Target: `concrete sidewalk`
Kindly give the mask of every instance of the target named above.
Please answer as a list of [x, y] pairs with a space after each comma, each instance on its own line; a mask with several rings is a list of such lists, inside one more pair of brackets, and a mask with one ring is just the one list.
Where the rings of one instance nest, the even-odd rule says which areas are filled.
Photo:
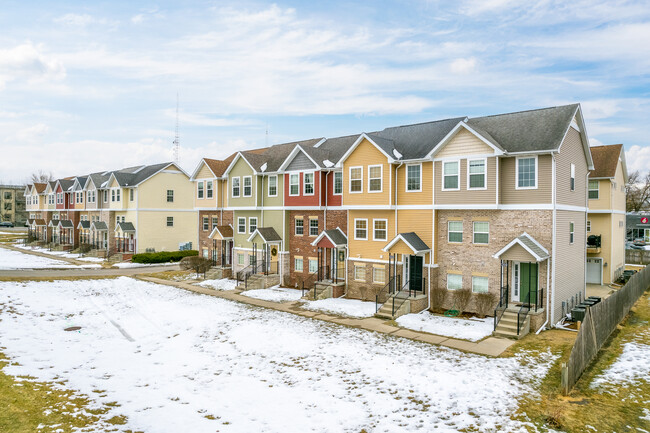
[[490, 337], [476, 343], [464, 340], [456, 339], [398, 327], [385, 320], [373, 317], [367, 318], [346, 318], [321, 312], [305, 310], [300, 307], [300, 302], [289, 302], [281, 303], [256, 299], [241, 295], [241, 291], [236, 290], [228, 291], [219, 291], [183, 282], [178, 282], [140, 275], [134, 275], [138, 279], [154, 283], [168, 285], [198, 293], [242, 303], [294, 314], [310, 318], [394, 336], [457, 349], [467, 352], [496, 357], [516, 342], [513, 340]]

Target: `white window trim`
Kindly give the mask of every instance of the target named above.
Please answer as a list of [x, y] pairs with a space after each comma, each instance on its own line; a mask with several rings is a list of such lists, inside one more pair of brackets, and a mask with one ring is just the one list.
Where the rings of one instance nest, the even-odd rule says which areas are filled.
[[[302, 191], [304, 196], [314, 196], [315, 194], [315, 172], [311, 171], [312, 172], [304, 172], [303, 175], [303, 186]], [[307, 193], [306, 190], [307, 183], [306, 181], [306, 177], [307, 173], [312, 175], [312, 188], [313, 192], [311, 193]]]
[[[421, 162], [416, 164], [406, 164], [405, 173], [405, 192], [409, 193], [412, 192], [422, 192], [422, 179], [423, 175], [422, 170], [422, 166]], [[408, 187], [408, 167], [412, 167], [410, 166], [419, 166], [419, 189], [415, 190], [409, 190]]]
[[[242, 191], [242, 185], [241, 180], [239, 176], [236, 176], [231, 178], [231, 197], [233, 198], [237, 198], [241, 197]], [[235, 188], [235, 184], [234, 180], [237, 179], [238, 183], [239, 194], [235, 195], [234, 192]]]
[[[276, 175], [271, 175], [268, 177], [267, 184], [268, 182], [267, 189], [267, 195], [270, 197], [277, 197], [278, 193], [278, 176]], [[275, 188], [276, 192], [275, 194], [271, 194], [270, 190], [271, 184], [271, 178], [275, 178]]]
[[[243, 197], [252, 197], [253, 193], [253, 187], [252, 176], [243, 176], [242, 179], [242, 184], [241, 186], [242, 190], [241, 192]], [[250, 194], [248, 195], [246, 195], [245, 191], [245, 183], [246, 179], [250, 179]]]
[[[244, 217], [238, 217], [237, 220], [237, 233], [240, 234], [245, 234], [246, 232], [247, 225], [246, 224], [246, 218]], [[240, 231], [242, 224], [240, 224], [241, 220], [245, 221], [244, 222], [243, 224], [244, 228], [244, 231]]]
[[[516, 156], [515, 173], [515, 190], [529, 190], [538, 189], [539, 172], [538, 155], [530, 155], [526, 156]], [[534, 157], [535, 163], [535, 186], [529, 187], [521, 187], [518, 185], [519, 159], [529, 159]]]
[[[318, 259], [316, 258], [310, 257], [306, 260], [308, 260], [308, 273], [311, 274], [317, 272], [318, 272]], [[312, 263], [315, 263], [315, 269], [316, 270], [312, 271], [312, 266], [311, 268]]]
[[[296, 218], [294, 222], [294, 233], [295, 236], [303, 236], [304, 234], [304, 218]], [[300, 234], [297, 233], [297, 224], [295, 224], [296, 221], [302, 221], [302, 233]]]
[[[386, 219], [373, 219], [373, 241], [380, 241], [387, 242], [388, 230], [388, 220]], [[386, 234], [386, 238], [382, 239], [378, 238], [376, 238], [375, 233], [376, 229], [375, 226], [375, 222], [377, 221], [382, 221], [386, 223], [386, 227], [385, 230]]]
[[[300, 183], [300, 177], [299, 173], [289, 173], [289, 196], [300, 196], [300, 190], [301, 192]], [[291, 183], [292, 176], [295, 176], [298, 180], [297, 184], [298, 188], [298, 193], [294, 194], [291, 193], [291, 191], [292, 181]]]
[[[490, 233], [489, 225], [489, 221], [472, 221], [472, 243], [478, 245], [488, 245], [490, 240], [490, 236], [489, 231]], [[475, 229], [475, 224], [477, 223], [487, 223], [488, 225], [488, 231], [486, 232], [477, 232]], [[479, 242], [480, 243], [475, 242], [475, 234], [487, 234], [488, 238], [488, 242], [483, 243]]]
[[461, 240], [460, 242], [454, 241], [450, 241], [450, 237], [449, 234], [453, 232], [450, 231], [450, 226], [449, 226], [451, 222], [461, 222], [462, 225], [462, 221], [456, 220], [450, 220], [448, 221], [447, 236], [447, 242], [450, 243], [461, 244], [462, 242], [463, 234], [464, 230], [461, 230], [461, 232], [454, 231], [453, 233], [461, 233]]
[[[460, 182], [461, 164], [461, 160], [459, 159], [452, 160], [442, 161], [441, 172], [441, 191], [460, 191]], [[452, 163], [454, 162], [457, 163], [458, 170], [458, 174], [454, 176], [456, 176], [458, 180], [458, 184], [457, 188], [445, 188], [445, 164]], [[453, 175], [446, 175], [450, 177]]]
[[[301, 257], [294, 257], [294, 272], [299, 272], [304, 273], [304, 259]], [[300, 261], [301, 265], [301, 267], [296, 266], [298, 260]]]
[[[209, 217], [205, 216], [203, 216], [202, 219], [202, 231], [208, 231], [210, 228], [210, 222]], [[206, 227], [207, 225], [207, 229]]]
[[576, 164], [572, 163], [570, 165], [570, 191], [575, 191], [575, 165]]
[[[349, 167], [349, 180], [348, 184], [349, 188], [349, 193], [352, 194], [359, 194], [363, 193], [363, 166], [352, 166], [354, 167]], [[360, 179], [361, 185], [361, 187], [359, 191], [352, 191], [351, 187], [353, 179], [352, 178], [351, 173], [353, 169], [360, 169], [361, 173]]]
[[449, 286], [449, 276], [452, 275], [456, 276], [460, 276], [461, 280], [461, 288], [462, 290], [462, 275], [460, 274], [451, 273], [447, 273], [446, 284], [446, 289], [451, 291], [460, 290], [460, 289], [450, 289]]
[[[308, 236], [313, 237], [317, 237], [319, 233], [318, 232], [318, 218], [309, 218], [308, 232]], [[316, 221], [317, 223], [316, 227], [317, 233], [314, 235], [311, 234], [311, 227], [312, 229], [311, 223], [312, 221]], [[303, 229], [304, 231], [304, 228]]]
[[570, 244], [574, 244], [575, 240], [575, 225], [573, 221], [569, 222], [569, 242]]
[[[332, 189], [333, 193], [331, 194], [339, 196], [342, 195], [343, 191], [343, 176], [342, 171], [335, 171], [337, 172], [333, 172], [333, 184]], [[341, 191], [340, 193], [336, 193], [336, 176], [338, 173], [341, 177]]]
[[[488, 165], [487, 162], [487, 158], [467, 158], [467, 190], [487, 190], [487, 169]], [[483, 161], [484, 165], [483, 179], [484, 187], [470, 187], [470, 163], [475, 161]]]
[[[386, 270], [381, 268], [376, 267], [372, 267], [372, 282], [375, 284], [386, 284]], [[380, 276], [381, 274], [383, 277], [383, 281], [377, 280], [375, 277], [375, 272], [378, 272]]]
[[[368, 181], [367, 183], [368, 193], [382, 193], [383, 191], [383, 164], [376, 164], [372, 165], [368, 165]], [[370, 175], [371, 168], [375, 168], [377, 167], [381, 168], [380, 169], [380, 178], [379, 176], [380, 184], [380, 189], [373, 192], [370, 188], [371, 184], [371, 180], [375, 179], [376, 180], [378, 178], [371, 178]]]
[[[368, 229], [369, 231], [368, 223], [368, 219], [366, 218], [355, 218], [354, 221], [354, 228], [353, 226], [354, 234], [354, 239], [357, 240], [368, 240]], [[366, 223], [366, 237], [364, 238], [357, 237], [357, 232], [356, 225], [357, 221], [365, 221]]]
[[[591, 200], [597, 200], [599, 199], [599, 190], [600, 182], [597, 180], [589, 180], [588, 183], [588, 199]], [[598, 197], [594, 198], [589, 197], [589, 193], [592, 191], [596, 191], [598, 196]], [[597, 188], [595, 189], [591, 189], [589, 185], [590, 182], [596, 182]]]
[[[365, 274], [366, 273], [365, 266], [355, 265], [357, 264], [353, 265], [353, 273], [354, 281], [366, 281]], [[364, 277], [362, 278], [357, 279], [357, 275], [356, 269], [359, 268], [363, 268]]]
[[[202, 200], [206, 198], [204, 181], [198, 181], [197, 184], [197, 198], [198, 200]], [[202, 197], [201, 197], [199, 193], [202, 193]]]
[[[488, 277], [478, 276], [472, 276], [472, 293], [489, 293], [489, 279]], [[474, 279], [476, 278], [485, 278], [487, 281], [487, 291], [485, 292], [478, 292], [474, 290]]]
[[[214, 198], [215, 184], [217, 182], [213, 181], [205, 181], [205, 188], [204, 196], [206, 199], [210, 199]], [[211, 183], [212, 183], [212, 188], [210, 189], [208, 188], [208, 184]], [[208, 194], [208, 190], [209, 191], [211, 192], [211, 196], [209, 198]]]
[[255, 222], [255, 230], [258, 228], [258, 218], [256, 217], [249, 217], [248, 220], [248, 233], [251, 234], [255, 231], [254, 230], [251, 230], [251, 221], [254, 220]]

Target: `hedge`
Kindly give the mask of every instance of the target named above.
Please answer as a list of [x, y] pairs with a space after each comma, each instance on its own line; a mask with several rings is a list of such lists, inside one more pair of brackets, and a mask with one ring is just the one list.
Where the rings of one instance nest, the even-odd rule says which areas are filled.
[[194, 250], [186, 250], [182, 251], [167, 251], [152, 253], [147, 253], [137, 254], [133, 255], [131, 261], [135, 263], [154, 263], [177, 262], [183, 258], [189, 256], [194, 256], [198, 255], [198, 251]]

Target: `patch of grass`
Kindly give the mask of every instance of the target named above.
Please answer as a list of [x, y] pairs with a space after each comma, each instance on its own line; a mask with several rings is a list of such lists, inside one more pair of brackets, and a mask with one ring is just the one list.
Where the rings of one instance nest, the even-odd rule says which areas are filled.
[[109, 425], [122, 425], [126, 423], [126, 418], [122, 416], [115, 416], [105, 419], [110, 408], [88, 409], [90, 402], [88, 398], [69, 390], [60, 390], [48, 383], [29, 380], [23, 380], [4, 374], [2, 368], [9, 363], [5, 356], [0, 351], [0, 432], [25, 433], [32, 433], [38, 431], [51, 431], [45, 427], [57, 425], [56, 429], [67, 433], [79, 429], [91, 429], [95, 431], [112, 431]]
[[[650, 399], [650, 381], [642, 379], [632, 384], [611, 384], [605, 389], [591, 388], [592, 381], [611, 366], [621, 354], [625, 343], [637, 341], [639, 334], [650, 332], [650, 295], [645, 294], [637, 303], [630, 313], [602, 348], [597, 358], [585, 371], [570, 394], [566, 396], [562, 395], [560, 388], [561, 374], [560, 368], [562, 363], [567, 361], [576, 334], [567, 331], [553, 330], [544, 332], [538, 336], [527, 336], [505, 352], [503, 356], [510, 356], [521, 351], [538, 352], [549, 349], [560, 356], [541, 383], [538, 395], [521, 397], [516, 418], [531, 420], [540, 430], [556, 429], [571, 433], [590, 431], [606, 432], [617, 431], [650, 431], [650, 421], [641, 419], [645, 407]], [[595, 430], [588, 429], [587, 425], [592, 426]]]
[[49, 276], [45, 277], [32, 276], [18, 277], [8, 277], [0, 276], [0, 281], [11, 281], [15, 282], [30, 281], [46, 281], [50, 282], [59, 281], [72, 281], [83, 280], [114, 279], [120, 276], [102, 275], [95, 275], [91, 276], [61, 276], [53, 277]]
[[164, 271], [155, 273], [151, 273], [141, 274], [143, 276], [161, 279], [173, 281], [185, 281], [191, 279], [191, 276], [195, 274], [193, 271], [189, 270], [172, 270], [168, 271]]

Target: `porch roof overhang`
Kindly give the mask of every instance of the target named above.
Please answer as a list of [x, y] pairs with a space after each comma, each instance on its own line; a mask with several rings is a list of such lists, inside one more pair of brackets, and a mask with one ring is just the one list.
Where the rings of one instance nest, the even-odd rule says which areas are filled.
[[337, 227], [336, 229], [325, 230], [321, 232], [317, 238], [310, 244], [313, 246], [322, 246], [318, 244], [320, 244], [324, 239], [328, 240], [331, 245], [326, 247], [342, 248], [347, 246], [347, 237], [340, 228]]
[[530, 235], [525, 232], [523, 234], [514, 239], [492, 257], [499, 259], [510, 250], [518, 246], [524, 249], [536, 262], [540, 262], [546, 260], [550, 257], [548, 250], [544, 247]]
[[221, 226], [216, 226], [212, 231], [209, 236], [210, 239], [223, 240], [233, 240], [233, 229], [231, 225], [223, 225]]
[[135, 227], [134, 226], [131, 222], [120, 222], [119, 224], [118, 222], [114, 231], [116, 232], [131, 233], [135, 233], [136, 231]]
[[274, 242], [279, 242], [283, 240], [278, 234], [273, 227], [260, 227], [255, 230], [247, 240], [249, 243], [258, 235], [265, 243]]
[[90, 221], [80, 221], [77, 227], [77, 229], [85, 230], [89, 230], [90, 228]]
[[73, 229], [74, 227], [74, 225], [72, 221], [70, 220], [59, 220], [59, 227], [66, 229]]
[[386, 252], [390, 252], [390, 250], [401, 242], [407, 246], [413, 253], [417, 255], [426, 253], [431, 251], [430, 247], [414, 232], [409, 232], [407, 233], [400, 233], [389, 242], [382, 250]]
[[94, 221], [96, 222], [92, 222], [90, 228], [94, 231], [106, 231], [109, 229], [108, 228], [105, 222], [101, 221]]
[[35, 219], [34, 221], [34, 225], [38, 227], [46, 227], [47, 225], [47, 223], [42, 219]]

